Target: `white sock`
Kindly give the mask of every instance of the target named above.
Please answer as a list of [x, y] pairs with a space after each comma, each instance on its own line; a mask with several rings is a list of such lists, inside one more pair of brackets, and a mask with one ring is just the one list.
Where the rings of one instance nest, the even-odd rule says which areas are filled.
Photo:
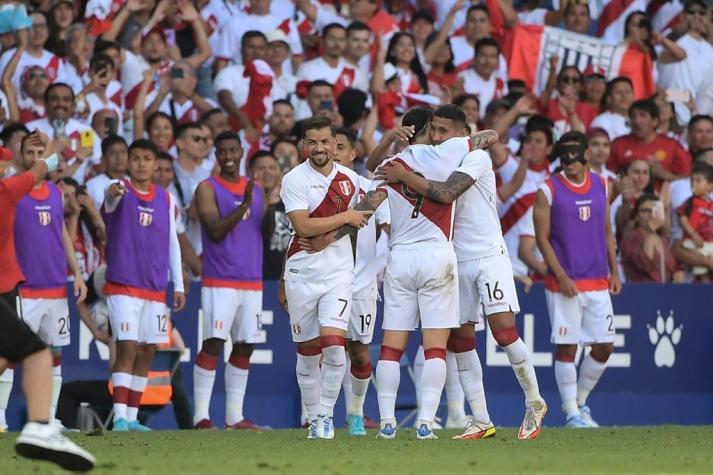
[[321, 378], [320, 415], [332, 416], [334, 407], [336, 403], [345, 374], [346, 368], [346, 362], [345, 349], [343, 345], [333, 345], [321, 348], [323, 357], [321, 369]]
[[14, 379], [14, 369], [7, 368], [0, 376], [0, 428], [7, 428], [6, 414], [6, 410], [8, 406], [9, 400], [13, 385]]
[[345, 380], [349, 379], [352, 393], [349, 398], [348, 415], [354, 415], [363, 416], [363, 408], [371, 377], [371, 363], [362, 368], [351, 367], [349, 377], [345, 377]]
[[249, 369], [240, 368], [228, 362], [225, 367], [226, 412], [226, 424], [231, 425], [235, 424], [243, 419], [243, 406], [249, 373]]
[[425, 359], [423, 346], [419, 345], [417, 352], [414, 358], [413, 368], [414, 376], [414, 383], [416, 396], [417, 408], [420, 408], [421, 404], [421, 391], [422, 377]]
[[[352, 403], [352, 394], [353, 390], [352, 385], [352, 380], [353, 378], [345, 376], [343, 380], [342, 387], [342, 391], [344, 395], [345, 406], [346, 416], [348, 417], [350, 414], [349, 409]], [[346, 360], [346, 374], [351, 374], [351, 360], [348, 352], [345, 352]]]
[[[113, 419], [114, 421], [127, 418], [127, 414], [128, 392], [130, 389], [132, 378], [132, 374], [121, 372], [115, 372], [111, 374], [114, 393], [113, 412], [114, 412]], [[121, 398], [121, 400], [117, 401], [117, 391], [125, 392], [126, 398]]]
[[399, 361], [387, 360], [380, 359], [377, 364], [376, 375], [376, 380], [378, 404], [382, 427], [386, 424], [391, 423], [394, 428], [396, 428], [395, 409], [396, 396], [400, 382], [400, 365]]
[[140, 406], [140, 402], [141, 396], [145, 390], [148, 380], [148, 378], [144, 376], [132, 375], [130, 390], [131, 390], [129, 401], [127, 408], [127, 414], [126, 418], [129, 423], [137, 420], [137, 417]]
[[475, 349], [460, 353], [455, 353], [455, 357], [457, 362], [460, 381], [472, 411], [474, 420], [486, 424], [491, 422], [487, 407], [483, 383], [483, 373], [481, 363]]
[[304, 406], [308, 421], [315, 419], [318, 415], [321, 389], [320, 384], [321, 373], [320, 372], [320, 354], [308, 356], [297, 353], [296, 373], [298, 384], [300, 389], [302, 402]]
[[448, 408], [448, 420], [461, 420], [466, 417], [464, 403], [464, 391], [459, 378], [459, 372], [457, 363], [455, 353], [447, 351], [446, 356], [446, 367], [447, 371], [446, 376], [445, 389]]
[[53, 366], [52, 375], [52, 396], [50, 412], [50, 420], [53, 420], [55, 417], [57, 405], [61, 390], [62, 384], [62, 379], [61, 366]]
[[193, 421], [194, 425], [205, 419], [210, 420], [209, 409], [212, 392], [216, 375], [215, 365], [217, 364], [217, 358], [209, 356], [203, 353], [199, 353], [194, 366], [193, 374], [194, 386], [193, 390], [194, 394], [194, 414]]
[[577, 393], [577, 379], [576, 368], [574, 362], [567, 362], [555, 360], [554, 366], [555, 378], [561, 397], [563, 410], [568, 418], [579, 414], [576, 397]]
[[596, 385], [606, 368], [606, 363], [602, 363], [594, 360], [589, 353], [584, 359], [579, 368], [580, 373], [577, 385], [577, 402], [578, 406], [582, 406], [586, 404], [587, 399], [590, 393]]
[[505, 352], [514, 371], [517, 379], [525, 395], [526, 405], [536, 402], [542, 401], [539, 391], [538, 383], [534, 367], [531, 360], [527, 348], [522, 340], [519, 338], [509, 345], [502, 348]]
[[446, 379], [446, 360], [442, 357], [430, 357], [425, 360], [422, 378], [421, 393], [421, 405], [418, 416], [417, 427], [425, 424], [430, 428], [435, 417], [440, 401]]

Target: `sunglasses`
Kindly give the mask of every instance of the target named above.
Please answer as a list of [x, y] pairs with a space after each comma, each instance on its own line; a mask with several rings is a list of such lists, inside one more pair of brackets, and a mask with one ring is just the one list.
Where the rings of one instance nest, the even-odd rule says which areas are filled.
[[191, 139], [196, 143], [202, 142], [201, 141], [208, 144], [209, 140], [208, 137], [196, 136], [192, 136]]
[[689, 9], [685, 11], [687, 14], [692, 15], [706, 16], [708, 14], [707, 10], [699, 9]]
[[575, 76], [561, 76], [561, 81], [567, 84], [576, 84], [580, 82], [580, 78]]

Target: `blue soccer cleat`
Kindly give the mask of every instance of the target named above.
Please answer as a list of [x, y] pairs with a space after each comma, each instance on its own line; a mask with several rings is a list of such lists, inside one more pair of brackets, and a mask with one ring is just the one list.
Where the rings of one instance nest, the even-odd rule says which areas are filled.
[[582, 416], [581, 414], [577, 414], [567, 418], [566, 421], [565, 427], [570, 428], [574, 428], [578, 429], [585, 428], [589, 428], [591, 427], [587, 422]]
[[137, 420], [128, 423], [128, 427], [129, 431], [140, 432], [149, 432], [153, 430], [142, 424]]
[[422, 424], [417, 430], [416, 437], [417, 435], [417, 440], [438, 439], [438, 438], [430, 427], [426, 424]]
[[362, 416], [356, 415], [349, 415], [347, 418], [347, 422], [348, 432], [350, 436], [364, 436], [367, 434], [364, 425], [364, 420]]
[[387, 423], [382, 427], [380, 429], [376, 436], [377, 438], [382, 439], [388, 440], [396, 438], [396, 430], [391, 423]]
[[121, 418], [114, 421], [112, 431], [115, 432], [128, 432], [129, 430], [129, 425], [126, 419], [122, 418]]

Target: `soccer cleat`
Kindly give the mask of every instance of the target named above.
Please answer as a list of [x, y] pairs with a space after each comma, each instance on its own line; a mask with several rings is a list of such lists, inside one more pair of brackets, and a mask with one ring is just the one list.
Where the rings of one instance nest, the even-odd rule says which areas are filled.
[[591, 415], [591, 412], [589, 407], [585, 405], [579, 407], [580, 413], [582, 417], [587, 423], [590, 428], [596, 428], [600, 427], [598, 423], [594, 421]]
[[494, 438], [496, 434], [496, 428], [492, 422], [484, 423], [473, 421], [471, 421], [463, 434], [452, 437], [453, 440], [474, 439]]
[[518, 439], [522, 440], [529, 439], [536, 439], [539, 435], [542, 426], [542, 422], [547, 412], [547, 405], [542, 398], [540, 401], [527, 406], [525, 415], [518, 434]]
[[230, 425], [226, 424], [224, 429], [231, 430], [263, 430], [267, 427], [260, 426], [251, 421], [247, 419], [243, 419], [235, 424]]
[[[434, 421], [432, 423], [432, 429], [435, 430], [440, 430], [444, 428], [441, 423], [442, 419], [439, 417], [435, 417]], [[414, 421], [414, 429], [418, 429], [419, 428], [418, 421], [417, 417]]]
[[566, 418], [565, 427], [570, 428], [574, 428], [578, 429], [589, 428], [591, 427], [580, 413]]
[[448, 417], [446, 421], [445, 428], [448, 429], [465, 429], [471, 424], [472, 420], [472, 416], [470, 416], [463, 414], [462, 417]]
[[416, 433], [417, 439], [418, 440], [435, 439], [439, 439], [435, 434], [432, 429], [425, 424], [421, 424]]
[[199, 430], [211, 430], [215, 429], [215, 427], [212, 422], [208, 419], [201, 419], [200, 421], [194, 424], [194, 429]]
[[121, 418], [114, 421], [112, 431], [115, 432], [128, 432], [129, 430], [129, 425], [126, 419]]
[[324, 439], [334, 439], [334, 432], [333, 417], [325, 415], [319, 415], [317, 421], [317, 437]]
[[307, 429], [308, 429], [308, 439], [318, 439], [319, 437], [317, 433], [317, 419], [313, 419], [309, 421]]
[[381, 439], [390, 440], [396, 438], [396, 429], [391, 423], [387, 423], [382, 427], [380, 429], [377, 433], [376, 438]]
[[51, 422], [63, 433], [74, 432], [80, 432], [80, 430], [75, 428], [69, 428], [63, 425], [63, 424], [59, 419], [55, 419]]
[[367, 434], [364, 425], [364, 417], [357, 415], [348, 415], [347, 419], [348, 434], [351, 436], [364, 436]]
[[52, 462], [69, 471], [88, 471], [95, 467], [96, 460], [92, 455], [61, 434], [58, 428], [51, 424], [43, 424], [35, 422], [28, 422], [23, 429], [15, 444], [15, 449], [18, 454], [27, 458]]
[[149, 432], [153, 430], [142, 424], [137, 420], [135, 420], [128, 423], [128, 425], [129, 431], [138, 432]]
[[0, 426], [0, 433], [6, 433], [8, 432], [8, 428], [3, 426]]

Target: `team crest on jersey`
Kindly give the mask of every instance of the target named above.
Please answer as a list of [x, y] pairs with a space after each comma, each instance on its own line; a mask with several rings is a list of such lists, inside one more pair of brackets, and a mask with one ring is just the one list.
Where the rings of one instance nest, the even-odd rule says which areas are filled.
[[591, 207], [589, 206], [581, 206], [577, 209], [579, 209], [579, 216], [580, 220], [585, 222], [589, 220], [591, 217]]
[[51, 216], [50, 212], [46, 211], [39, 211], [38, 214], [39, 223], [44, 226], [48, 226], [51, 222]]
[[152, 224], [152, 214], [147, 212], [140, 212], [139, 215], [139, 221], [142, 226], [146, 227]]
[[566, 327], [560, 327], [558, 332], [560, 336], [566, 336], [568, 332], [568, 328]]
[[120, 330], [123, 332], [128, 332], [129, 330], [129, 322], [121, 322], [120, 325]]
[[294, 335], [300, 335], [302, 330], [300, 324], [298, 323], [296, 324], [292, 324], [292, 331]]
[[351, 181], [347, 180], [341, 180], [343, 181], [339, 181], [339, 185], [340, 189], [344, 195], [351, 195], [353, 191], [352, 185]]

